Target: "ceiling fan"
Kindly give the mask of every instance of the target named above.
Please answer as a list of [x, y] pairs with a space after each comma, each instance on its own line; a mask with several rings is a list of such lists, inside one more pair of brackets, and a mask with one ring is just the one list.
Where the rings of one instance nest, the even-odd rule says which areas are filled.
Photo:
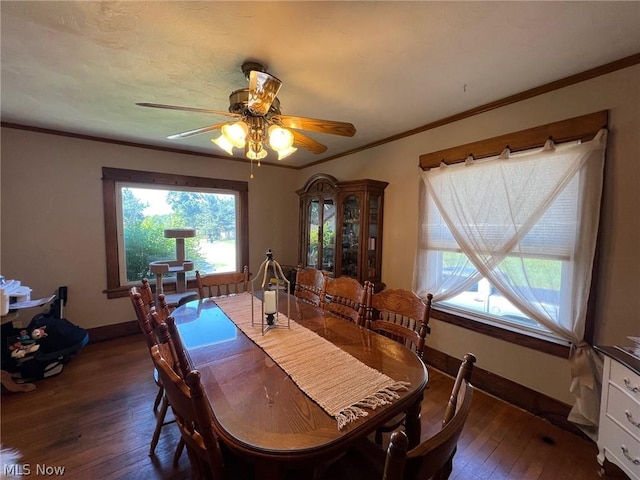
[[221, 136], [211, 141], [232, 155], [234, 148], [243, 148], [246, 156], [251, 160], [259, 160], [267, 156], [266, 145], [277, 152], [279, 161], [294, 152], [300, 147], [317, 154], [325, 152], [327, 147], [297, 130], [301, 130], [352, 137], [356, 132], [355, 127], [350, 123], [286, 115], [281, 115], [280, 102], [277, 96], [282, 83], [279, 79], [267, 73], [264, 66], [256, 62], [248, 61], [241, 66], [242, 71], [249, 82], [249, 88], [244, 88], [233, 91], [229, 97], [229, 112], [208, 109], [151, 103], [136, 103], [138, 106], [186, 111], [231, 117], [235, 120], [215, 124], [171, 135], [167, 139], [180, 139], [216, 130], [221, 130]]

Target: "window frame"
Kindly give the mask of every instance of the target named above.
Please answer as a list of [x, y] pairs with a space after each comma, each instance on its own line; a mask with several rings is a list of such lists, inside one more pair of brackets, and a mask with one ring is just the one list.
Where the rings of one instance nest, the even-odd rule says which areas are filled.
[[[238, 211], [239, 252], [238, 265], [249, 265], [249, 259], [248, 186], [248, 182], [173, 174], [102, 167], [104, 217], [105, 227], [105, 242], [107, 287], [104, 291], [108, 299], [124, 297], [128, 295], [130, 286], [121, 284], [119, 249], [118, 242], [117, 183], [138, 184], [142, 187], [147, 186], [185, 187], [192, 188], [227, 190], [237, 193], [239, 202]], [[195, 288], [195, 280], [189, 280], [188, 288]], [[168, 282], [166, 286], [170, 289], [172, 284]]]
[[[547, 139], [551, 138], [556, 144], [579, 141], [587, 142], [593, 139], [600, 129], [608, 127], [608, 110], [598, 112], [544, 125], [430, 153], [420, 155], [419, 165], [422, 170], [439, 167], [443, 163], [448, 165], [464, 162], [470, 155], [475, 159], [497, 156], [506, 148], [513, 152], [543, 147]], [[518, 332], [510, 328], [504, 328], [497, 325], [483, 322], [455, 312], [447, 308], [441, 308], [435, 303], [432, 307], [432, 317], [444, 322], [512, 343], [564, 358], [568, 358], [570, 347], [554, 341]], [[593, 293], [595, 291], [598, 274], [598, 246], [597, 244], [592, 272], [591, 292], [587, 308], [585, 331], [585, 342], [593, 344], [595, 301]]]

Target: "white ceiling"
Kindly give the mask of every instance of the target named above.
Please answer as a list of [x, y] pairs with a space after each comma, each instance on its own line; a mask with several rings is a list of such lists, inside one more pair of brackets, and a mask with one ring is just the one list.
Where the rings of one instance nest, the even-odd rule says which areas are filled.
[[329, 147], [319, 155], [300, 150], [281, 162], [298, 167], [356, 149], [449, 116], [640, 52], [640, 2], [480, 2], [360, 2], [199, 2], [157, 1], [135, 2], [47, 1], [1, 1], [1, 121], [73, 133], [225, 156], [211, 141], [212, 133], [181, 140], [167, 140], [166, 136], [227, 120], [223, 116], [136, 107], [134, 102], [152, 102], [226, 111], [230, 92], [248, 85], [239, 67], [247, 58], [266, 64], [269, 72], [284, 82], [279, 94], [282, 114], [352, 122], [358, 131], [353, 138], [303, 132]]

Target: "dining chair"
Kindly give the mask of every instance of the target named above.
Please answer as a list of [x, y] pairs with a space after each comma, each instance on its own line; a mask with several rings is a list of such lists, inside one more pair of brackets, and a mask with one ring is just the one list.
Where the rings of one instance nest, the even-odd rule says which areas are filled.
[[196, 370], [189, 371], [184, 378], [174, 369], [169, 348], [162, 349], [163, 341], [168, 336], [168, 328], [166, 324], [162, 324], [159, 329], [161, 339], [158, 345], [152, 346], [151, 353], [155, 366], [165, 387], [166, 394], [168, 398], [188, 454], [194, 478], [233, 479], [241, 480], [252, 478], [254, 474], [252, 466], [243, 462], [229, 451], [222, 447], [214, 430], [214, 419], [200, 380], [200, 373]]
[[[188, 359], [180, 336], [172, 316], [165, 316], [159, 313], [155, 307], [152, 307], [148, 315], [152, 319], [148, 322], [157, 325], [155, 329], [157, 341], [156, 345], [160, 348], [164, 358], [170, 361], [174, 371], [184, 379], [191, 370], [191, 365]], [[161, 411], [158, 417], [159, 420], [154, 431], [151, 444], [152, 452], [157, 445], [162, 427], [170, 423], [176, 423], [175, 417], [173, 420], [160, 422], [160, 418], [165, 419], [170, 403], [169, 398], [165, 391]], [[179, 459], [185, 446], [184, 439], [181, 437], [174, 453], [173, 462], [174, 467], [178, 467]]]
[[196, 271], [196, 277], [199, 295], [200, 299], [219, 296], [236, 294], [248, 291], [249, 275], [247, 266], [244, 266], [243, 270], [239, 272], [220, 273], [201, 275], [199, 271]]
[[453, 465], [453, 459], [457, 450], [457, 444], [471, 409], [473, 393], [474, 389], [470, 382], [471, 376], [476, 358], [472, 353], [466, 354], [457, 374], [449, 401], [446, 407], [441, 430], [411, 450], [408, 450], [408, 440], [406, 434], [400, 430], [393, 433], [387, 452], [384, 477], [389, 480], [411, 480], [424, 479], [447, 480], [452, 473]]
[[154, 327], [156, 333], [157, 341], [167, 345], [170, 350], [174, 369], [184, 378], [191, 369], [191, 365], [188, 359], [183, 343], [176, 326], [173, 316], [160, 313], [156, 307], [152, 307], [148, 313], [149, 321]]
[[295, 286], [294, 295], [302, 301], [318, 307], [322, 303], [325, 278], [327, 274], [321, 270], [310, 267], [305, 268], [302, 264], [298, 264], [296, 271]]
[[149, 281], [146, 277], [142, 279], [142, 285], [139, 291], [142, 297], [143, 302], [148, 309], [151, 306], [155, 305], [155, 297]]
[[402, 289], [393, 289], [383, 290], [377, 293], [373, 293], [373, 284], [367, 281], [367, 287], [369, 291], [366, 312], [366, 327], [400, 343], [416, 353], [419, 357], [423, 358], [426, 336], [430, 331], [429, 322], [432, 298], [432, 294], [427, 294], [426, 301], [417, 296], [414, 292]]
[[325, 275], [324, 290], [323, 294], [324, 300], [320, 306], [325, 310], [335, 315], [351, 321], [359, 325], [364, 326], [367, 289], [355, 278], [344, 276], [336, 278], [330, 278]]
[[[157, 338], [153, 321], [149, 314], [152, 309], [155, 310], [153, 306], [147, 309], [141, 291], [142, 289], [135, 286], [130, 289], [129, 294], [141, 330], [142, 330], [147, 347], [150, 351], [153, 346], [157, 344]], [[164, 387], [158, 375], [158, 371], [154, 369], [153, 376], [158, 389], [154, 402], [153, 410], [156, 415], [156, 424], [150, 445], [149, 456], [154, 455], [155, 449], [159, 440], [160, 433], [163, 427], [173, 421], [166, 421], [166, 414], [168, 410], [168, 401], [165, 395]]]
[[[405, 346], [423, 358], [426, 336], [429, 331], [429, 319], [431, 307], [432, 295], [428, 294], [425, 302], [412, 291], [401, 289], [389, 289], [374, 293], [374, 285], [370, 282], [366, 282], [364, 286], [368, 289], [366, 315], [366, 327]], [[404, 423], [404, 415], [402, 414], [393, 418], [383, 426], [376, 430], [375, 439], [376, 443], [382, 445], [383, 434], [394, 431]]]
[[467, 353], [459, 369], [446, 407], [441, 429], [412, 449], [408, 450], [408, 439], [404, 430], [396, 430], [392, 435], [386, 452], [378, 445], [364, 438], [350, 449], [327, 469], [315, 478], [321, 480], [447, 480], [452, 473], [453, 461], [457, 448], [457, 444], [471, 409], [474, 388], [470, 382], [474, 364], [476, 359], [473, 354]]
[[[146, 287], [137, 287], [135, 286], [130, 289], [129, 294], [138, 322], [140, 328], [143, 334], [148, 347], [149, 348], [156, 343], [156, 340], [153, 325], [149, 322], [148, 313], [150, 304], [145, 302], [145, 294], [142, 294]], [[157, 372], [154, 371], [154, 380], [159, 388], [155, 398], [153, 406], [153, 411], [157, 413], [159, 407], [163, 397], [163, 387], [157, 377]]]

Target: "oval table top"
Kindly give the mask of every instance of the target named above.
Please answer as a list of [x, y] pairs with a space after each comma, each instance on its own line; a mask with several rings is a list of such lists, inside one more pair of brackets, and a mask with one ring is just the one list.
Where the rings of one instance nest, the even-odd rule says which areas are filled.
[[[332, 316], [321, 309], [299, 301], [291, 296], [291, 319], [328, 340], [360, 361], [393, 379], [410, 383], [408, 390], [399, 392], [400, 398], [391, 404], [368, 411], [368, 416], [361, 418], [339, 430], [335, 419], [304, 393], [277, 364], [239, 329], [211, 299], [193, 301], [179, 307], [172, 313], [193, 367], [199, 371], [217, 423], [218, 434], [227, 445], [240, 453], [270, 461], [298, 464], [310, 464], [343, 450], [357, 439], [367, 435], [398, 414], [413, 409], [419, 421], [419, 404], [428, 379], [426, 367], [416, 354], [398, 343], [343, 319]], [[281, 313], [287, 301], [279, 301]], [[326, 365], [327, 371], [331, 371], [331, 365]]]

